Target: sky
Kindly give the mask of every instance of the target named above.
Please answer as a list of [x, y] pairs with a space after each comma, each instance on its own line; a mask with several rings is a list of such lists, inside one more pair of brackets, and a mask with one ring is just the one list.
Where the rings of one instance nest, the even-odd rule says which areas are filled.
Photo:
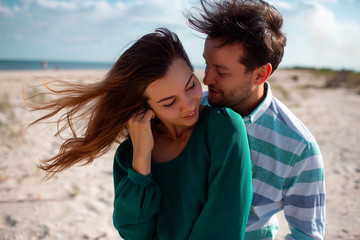
[[[199, 5], [199, 0], [47, 0], [0, 0], [0, 59], [89, 61], [94, 62], [115, 62], [122, 52], [135, 40], [159, 27], [166, 27], [178, 34], [194, 66], [203, 66], [204, 62], [202, 57], [204, 40], [205, 36], [189, 28], [183, 12]], [[305, 67], [341, 69], [360, 71], [360, 0], [269, 0], [268, 2], [277, 8], [284, 18], [283, 30], [287, 38], [284, 57], [280, 67]]]

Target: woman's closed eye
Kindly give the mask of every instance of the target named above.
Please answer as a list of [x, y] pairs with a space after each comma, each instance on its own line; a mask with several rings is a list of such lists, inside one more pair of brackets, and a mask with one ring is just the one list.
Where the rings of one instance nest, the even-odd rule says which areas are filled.
[[195, 81], [194, 80], [192, 84], [187, 90], [193, 89], [195, 86]]
[[[195, 88], [196, 84], [196, 82], [194, 80], [194, 74], [191, 81], [191, 83], [189, 80], [189, 84], [188, 83], [186, 87], [184, 92], [189, 91]], [[170, 98], [165, 100], [168, 102], [162, 105], [164, 107], [170, 107], [176, 102], [176, 98], [174, 97]], [[188, 86], [190, 84], [192, 85]]]
[[169, 107], [173, 105], [175, 101], [175, 99], [172, 100], [172, 101], [168, 103], [163, 105], [165, 107]]

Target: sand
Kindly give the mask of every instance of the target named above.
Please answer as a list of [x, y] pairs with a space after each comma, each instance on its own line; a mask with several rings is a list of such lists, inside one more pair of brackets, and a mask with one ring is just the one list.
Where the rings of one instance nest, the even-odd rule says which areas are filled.
[[[39, 90], [27, 90], [27, 86], [40, 84], [34, 76], [52, 76], [59, 79], [81, 81], [95, 81], [104, 77], [105, 71], [100, 70], [66, 71], [0, 71], [0, 240], [24, 239], [49, 239], [53, 240], [68, 239], [120, 239], [112, 224], [113, 196], [112, 165], [114, 149], [90, 165], [70, 169], [47, 181], [41, 181], [45, 174], [36, 167], [38, 160], [55, 155], [60, 140], [54, 137], [55, 130], [53, 125], [40, 124], [25, 130], [26, 125], [37, 117], [39, 113], [28, 111], [22, 98], [21, 92], [34, 93]], [[335, 89], [323, 88], [326, 78], [314, 75], [311, 71], [299, 70], [280, 70], [270, 78], [274, 94], [280, 99], [306, 124], [318, 141], [324, 158], [325, 167], [327, 202], [327, 214], [326, 239], [360, 239], [360, 203], [358, 199], [360, 195], [360, 149], [357, 144], [360, 140], [359, 112], [360, 96], [356, 92], [342, 88]], [[277, 239], [281, 239], [288, 231], [286, 222], [280, 212], [280, 229]]]

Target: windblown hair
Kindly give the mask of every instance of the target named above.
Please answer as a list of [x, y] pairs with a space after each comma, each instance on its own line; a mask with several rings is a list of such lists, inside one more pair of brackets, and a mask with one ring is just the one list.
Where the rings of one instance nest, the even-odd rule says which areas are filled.
[[45, 110], [49, 113], [35, 121], [31, 125], [51, 118], [62, 112], [66, 112], [57, 120], [58, 128], [57, 135], [69, 128], [72, 132], [71, 137], [65, 139], [60, 148], [58, 154], [49, 159], [41, 161], [38, 167], [48, 172], [47, 176], [51, 176], [72, 166], [79, 163], [83, 165], [91, 163], [94, 159], [106, 153], [114, 142], [119, 142], [128, 136], [125, 126], [132, 115], [148, 109], [147, 98], [145, 91], [148, 85], [154, 81], [163, 77], [172, 63], [177, 58], [183, 58], [193, 71], [193, 68], [185, 51], [176, 34], [164, 28], [159, 28], [153, 33], [147, 34], [138, 40], [123, 53], [101, 82], [90, 84], [77, 84], [54, 80], [60, 90], [55, 90], [44, 84], [57, 98], [38, 106], [30, 105], [32, 110]]
[[195, 30], [205, 34], [210, 38], [217, 39], [221, 39], [223, 43], [219, 47], [238, 43], [243, 44], [244, 50], [244, 57], [238, 61], [244, 64], [248, 71], [252, 71], [265, 64], [271, 63], [273, 72], [276, 70], [282, 59], [286, 42], [286, 38], [281, 29], [283, 22], [283, 18], [275, 8], [264, 1], [260, 0], [230, 0], [216, 1], [200, 0], [202, 7], [195, 12], [187, 12], [186, 16], [188, 21], [189, 26]]

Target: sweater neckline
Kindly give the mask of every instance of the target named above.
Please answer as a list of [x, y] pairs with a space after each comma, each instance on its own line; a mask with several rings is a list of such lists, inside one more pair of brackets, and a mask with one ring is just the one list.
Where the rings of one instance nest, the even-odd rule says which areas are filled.
[[[200, 115], [198, 120], [195, 125], [193, 130], [189, 138], [181, 152], [174, 158], [171, 160], [164, 162], [153, 162], [152, 160], [151, 164], [154, 166], [167, 166], [171, 164], [174, 164], [180, 160], [185, 153], [186, 152], [187, 152], [189, 147], [192, 144], [194, 136], [196, 135], [199, 128], [200, 124], [202, 124], [204, 117], [209, 110], [211, 108], [208, 106], [204, 106], [204, 107], [200, 113]], [[196, 144], [196, 143], [197, 142], [193, 143]]]

